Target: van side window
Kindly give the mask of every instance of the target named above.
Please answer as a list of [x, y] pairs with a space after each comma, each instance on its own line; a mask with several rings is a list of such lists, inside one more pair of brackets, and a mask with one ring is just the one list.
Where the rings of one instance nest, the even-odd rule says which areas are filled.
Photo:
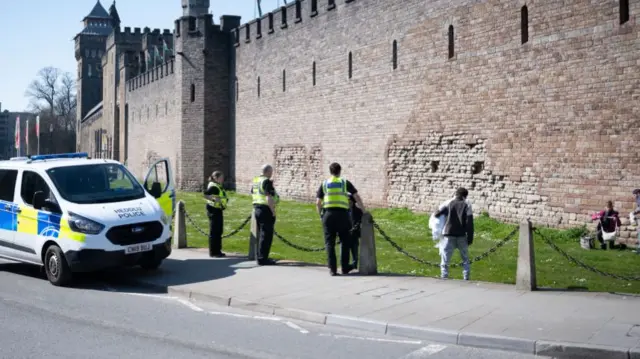
[[13, 202], [14, 200], [15, 185], [16, 183], [18, 171], [16, 170], [0, 170], [0, 200], [2, 201]]
[[40, 175], [34, 172], [28, 171], [23, 172], [21, 187], [21, 196], [24, 203], [33, 206], [33, 196], [36, 191], [40, 191], [44, 192], [46, 198], [53, 200], [51, 197], [51, 192], [48, 185]]

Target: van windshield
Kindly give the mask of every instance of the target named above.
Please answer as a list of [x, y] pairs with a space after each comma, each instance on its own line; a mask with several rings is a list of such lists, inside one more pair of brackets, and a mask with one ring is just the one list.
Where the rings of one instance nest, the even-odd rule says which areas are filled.
[[48, 174], [54, 183], [60, 194], [64, 199], [70, 202], [79, 204], [119, 202], [140, 199], [145, 197], [145, 191], [135, 178], [122, 164], [107, 163], [74, 166], [58, 167], [47, 170]]

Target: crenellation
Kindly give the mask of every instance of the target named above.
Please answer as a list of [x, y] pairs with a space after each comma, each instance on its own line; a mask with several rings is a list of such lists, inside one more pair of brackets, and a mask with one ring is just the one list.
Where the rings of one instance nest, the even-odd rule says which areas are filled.
[[[623, 212], [632, 205], [629, 191], [640, 183], [640, 165], [636, 158], [640, 146], [634, 138], [636, 103], [640, 95], [634, 84], [640, 81], [640, 46], [634, 15], [640, 11], [640, 3], [630, 3], [629, 20], [621, 20], [617, 3], [607, 0], [572, 2], [559, 7], [556, 1], [406, 0], [402, 2], [366, 1], [297, 0], [244, 24], [236, 16], [222, 16], [217, 26], [208, 12], [208, 3], [183, 0], [184, 14], [176, 21], [173, 33], [145, 28], [138, 42], [125, 48], [122, 42], [117, 53], [125, 92], [104, 98], [128, 107], [130, 116], [120, 121], [121, 151], [139, 173], [153, 158], [171, 157], [179, 189], [199, 191], [207, 175], [216, 168], [225, 171], [228, 185], [244, 193], [262, 163], [274, 163], [276, 186], [283, 197], [312, 200], [330, 162], [341, 162], [345, 177], [352, 181], [370, 206], [402, 207], [429, 212], [459, 186], [469, 187], [475, 210], [510, 222], [528, 218], [541, 225], [570, 226], [588, 222], [588, 214], [611, 198]], [[145, 53], [166, 43], [175, 54], [155, 63]], [[91, 126], [104, 126], [93, 114]], [[624, 225], [623, 236], [629, 236], [633, 228]], [[114, 39], [132, 31], [114, 31]]]

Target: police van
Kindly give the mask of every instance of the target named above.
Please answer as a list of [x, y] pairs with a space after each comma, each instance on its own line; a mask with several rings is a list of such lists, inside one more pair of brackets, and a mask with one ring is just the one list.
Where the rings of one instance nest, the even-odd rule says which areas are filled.
[[7, 161], [0, 161], [0, 257], [11, 260], [43, 266], [48, 279], [53, 285], [64, 286], [70, 284], [73, 272], [86, 272], [116, 267], [137, 265], [150, 270], [156, 269], [171, 252], [171, 235], [170, 224], [174, 209], [175, 195], [169, 159], [158, 160], [150, 167], [142, 185], [120, 162], [104, 159], [90, 159], [87, 153], [62, 154], [12, 158]]

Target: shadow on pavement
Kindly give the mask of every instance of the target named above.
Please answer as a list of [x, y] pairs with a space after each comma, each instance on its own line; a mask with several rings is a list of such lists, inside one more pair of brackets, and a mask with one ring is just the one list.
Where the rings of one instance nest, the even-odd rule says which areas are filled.
[[198, 259], [177, 260], [169, 258], [164, 260], [161, 267], [154, 271], [148, 271], [138, 267], [116, 269], [103, 273], [103, 280], [112, 286], [117, 286], [116, 290], [131, 292], [137, 292], [141, 291], [148, 293], [149, 289], [153, 289], [155, 293], [168, 293], [169, 287], [213, 281], [234, 275], [238, 269], [249, 268], [256, 262], [250, 263], [244, 258]]

